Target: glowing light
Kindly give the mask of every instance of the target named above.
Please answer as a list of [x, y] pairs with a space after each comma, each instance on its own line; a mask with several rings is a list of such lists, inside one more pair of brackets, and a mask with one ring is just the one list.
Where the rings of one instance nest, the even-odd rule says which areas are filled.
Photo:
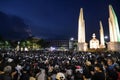
[[103, 37], [106, 39], [108, 39], [108, 36]]
[[75, 38], [71, 37], [70, 40], [73, 41], [74, 39]]
[[48, 50], [53, 51], [57, 49], [54, 47], [50, 47], [50, 49]]

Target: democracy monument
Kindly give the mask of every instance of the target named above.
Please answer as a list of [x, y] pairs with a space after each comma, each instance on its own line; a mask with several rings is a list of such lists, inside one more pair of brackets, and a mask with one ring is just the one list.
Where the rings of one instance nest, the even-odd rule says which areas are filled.
[[[117, 17], [114, 10], [110, 4], [109, 7], [109, 16], [108, 20], [109, 26], [109, 32], [110, 42], [107, 43], [107, 50], [110, 51], [120, 51], [120, 34], [118, 22]], [[87, 51], [88, 49], [88, 43], [86, 43], [85, 38], [85, 22], [83, 14], [83, 7], [82, 9], [81, 7], [80, 12], [78, 23], [78, 51]], [[104, 32], [102, 24], [102, 21], [100, 21], [100, 44], [99, 45], [99, 40], [97, 39], [96, 38], [95, 33], [93, 33], [93, 34], [92, 38], [93, 37], [90, 41], [89, 43], [90, 45], [90, 49], [91, 49], [106, 48], [105, 43], [104, 36]]]

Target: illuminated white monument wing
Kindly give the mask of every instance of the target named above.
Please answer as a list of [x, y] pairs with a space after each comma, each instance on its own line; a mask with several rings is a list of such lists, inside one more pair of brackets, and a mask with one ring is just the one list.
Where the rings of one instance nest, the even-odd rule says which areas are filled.
[[116, 14], [115, 14], [114, 10], [110, 4], [109, 7], [109, 26], [110, 38], [110, 42], [120, 42], [120, 34], [118, 22]]
[[109, 23], [109, 32], [110, 38], [110, 42], [114, 42], [114, 36], [113, 29], [110, 18], [108, 19]]
[[105, 48], [105, 44], [104, 37], [104, 32], [101, 20], [100, 22], [100, 48]]
[[78, 50], [81, 51], [87, 51], [88, 47], [87, 48], [87, 43], [85, 41], [85, 23], [83, 15], [83, 7], [82, 9], [81, 7], [80, 12], [78, 23]]
[[78, 43], [82, 43], [85, 42], [85, 25], [83, 15], [83, 7], [82, 9], [81, 7], [80, 12], [78, 23]]
[[110, 4], [109, 6], [109, 20], [108, 18], [109, 26], [109, 30], [110, 38], [110, 42], [106, 45], [108, 46], [108, 50], [115, 51], [120, 51], [120, 34], [118, 22], [117, 17], [114, 11], [114, 10]]

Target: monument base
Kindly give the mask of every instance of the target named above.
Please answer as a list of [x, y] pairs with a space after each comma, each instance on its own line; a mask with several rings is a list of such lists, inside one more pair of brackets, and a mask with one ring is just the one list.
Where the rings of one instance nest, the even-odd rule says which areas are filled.
[[99, 48], [101, 49], [106, 48], [105, 45], [100, 45]]
[[78, 43], [78, 51], [87, 51], [88, 49], [88, 44], [86, 43]]
[[111, 51], [120, 51], [120, 42], [108, 42], [107, 45], [108, 50]]

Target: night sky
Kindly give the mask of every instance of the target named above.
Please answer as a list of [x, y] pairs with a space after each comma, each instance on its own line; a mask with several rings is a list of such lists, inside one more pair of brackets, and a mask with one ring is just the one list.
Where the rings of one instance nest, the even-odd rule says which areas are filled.
[[[39, 37], [47, 39], [68, 39], [71, 37], [73, 37], [77, 39], [77, 37], [78, 29], [77, 31], [78, 25], [78, 20], [80, 8], [83, 8], [85, 22], [86, 32], [87, 43], [91, 37], [92, 33], [96, 33], [98, 39], [99, 37], [99, 21], [101, 20], [103, 24], [104, 30], [105, 35], [108, 35], [109, 37], [108, 30], [108, 6], [110, 3], [113, 7], [118, 18], [119, 24], [120, 26], [120, 0], [0, 0], [0, 11], [10, 15], [14, 15], [18, 16], [23, 19], [24, 19], [25, 22], [29, 27], [30, 28], [33, 35]], [[0, 28], [2, 28], [1, 26]]]

